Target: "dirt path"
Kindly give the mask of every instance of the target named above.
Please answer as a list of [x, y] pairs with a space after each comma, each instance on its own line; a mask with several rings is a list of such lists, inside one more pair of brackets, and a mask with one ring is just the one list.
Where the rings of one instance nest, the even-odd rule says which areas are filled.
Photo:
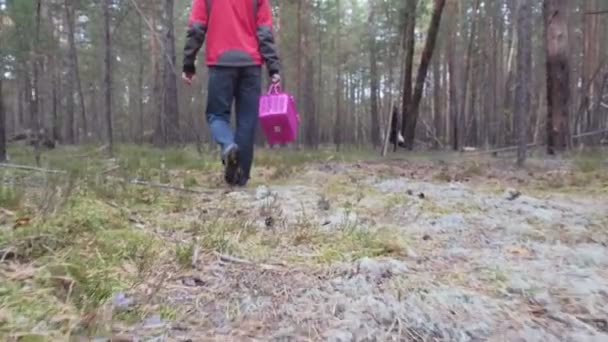
[[[203, 199], [189, 212], [181, 215], [193, 221], [236, 217], [248, 227], [238, 233], [239, 248], [235, 249], [243, 260], [219, 257], [196, 249], [193, 258], [194, 268], [185, 272], [171, 267], [159, 268], [154, 276], [130, 295], [179, 309], [174, 321], [163, 320], [153, 311], [145, 322], [122, 327], [124, 332], [140, 336], [156, 336], [158, 340], [229, 341], [253, 340], [274, 341], [608, 341], [608, 196], [579, 193], [563, 194], [522, 189], [505, 189], [507, 182], [471, 184], [441, 180], [420, 168], [415, 172], [363, 165], [323, 165], [309, 168], [294, 176], [286, 183], [260, 186]], [[196, 233], [172, 232], [169, 239], [180, 241], [196, 238]], [[368, 248], [366, 253], [357, 253], [357, 242]], [[340, 232], [341, 237], [331, 241], [333, 232]], [[380, 244], [370, 243], [381, 236], [385, 237]]]

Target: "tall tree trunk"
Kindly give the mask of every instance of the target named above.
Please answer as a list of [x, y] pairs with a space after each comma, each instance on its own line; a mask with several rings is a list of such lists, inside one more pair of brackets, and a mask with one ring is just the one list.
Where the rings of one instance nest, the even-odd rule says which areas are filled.
[[32, 60], [33, 76], [30, 106], [31, 118], [31, 126], [34, 132], [34, 151], [36, 164], [40, 166], [40, 153], [39, 144], [41, 136], [40, 127], [40, 113], [39, 109], [40, 95], [40, 82], [39, 78], [41, 53], [39, 49], [40, 44], [41, 14], [42, 0], [38, 0], [36, 3], [35, 22], [34, 53]]
[[17, 127], [22, 130], [26, 125], [25, 114], [26, 110], [25, 109], [27, 101], [29, 97], [26, 95], [29, 90], [29, 83], [27, 80], [27, 76], [28, 72], [26, 71], [22, 81], [18, 83], [19, 85], [18, 96], [17, 121]]
[[441, 20], [441, 18], [445, 4], [445, 0], [434, 0], [432, 15], [431, 20], [425, 45], [422, 53], [420, 65], [418, 70], [414, 92], [411, 104], [411, 111], [405, 117], [404, 121], [406, 128], [405, 144], [408, 149], [412, 151], [414, 144], [415, 134], [419, 111], [420, 103], [429, 66], [432, 58]]
[[[72, 0], [65, 0], [64, 5], [68, 31], [69, 51], [71, 63], [70, 64], [71, 71], [73, 78], [70, 82], [75, 81], [76, 87], [78, 94], [82, 127], [85, 138], [89, 135], [86, 113], [86, 109], [82, 85], [80, 76], [78, 58], [75, 40], [74, 22]], [[73, 85], [71, 87], [73, 91]]]
[[[403, 85], [402, 104], [402, 121], [401, 132], [406, 136], [408, 129], [408, 123], [412, 120], [409, 118], [412, 114], [412, 85], [413, 63], [415, 48], [415, 34], [416, 18], [417, 0], [407, 0], [406, 9], [406, 20], [404, 36], [405, 60], [405, 65]], [[394, 147], [395, 151], [397, 146], [395, 143]], [[407, 141], [407, 136], [405, 138]]]
[[600, 50], [601, 46], [599, 34], [599, 29], [601, 16], [595, 15], [587, 15], [584, 13], [590, 13], [599, 10], [598, 4], [598, 0], [586, 0], [583, 9], [583, 49], [582, 68], [583, 76], [582, 85], [581, 104], [577, 119], [585, 122], [581, 125], [585, 131], [590, 131], [599, 127], [599, 121], [595, 119], [599, 116], [595, 114], [597, 110], [593, 110], [593, 105], [596, 101], [596, 97], [601, 96], [598, 85], [601, 81], [601, 77], [597, 77], [600, 72]]
[[518, 4], [523, 0], [515, 0], [511, 1], [507, 1], [506, 4], [509, 10], [507, 19], [510, 23], [508, 33], [508, 44], [506, 66], [506, 76], [504, 93], [502, 94], [503, 102], [503, 111], [502, 113], [503, 127], [501, 127], [501, 133], [503, 141], [508, 144], [511, 144], [514, 138], [513, 102], [514, 98], [514, 81], [516, 50], [518, 38], [517, 31], [517, 25], [513, 24], [517, 21], [517, 13]]
[[153, 106], [152, 111], [152, 116], [155, 120], [156, 128], [151, 140], [157, 145], [162, 145], [164, 140], [165, 132], [164, 134], [163, 105], [162, 77], [161, 64], [158, 57], [162, 53], [158, 45], [157, 36], [157, 14], [155, 10], [151, 10], [151, 23], [149, 35], [150, 43], [150, 63], [153, 76], [152, 85], [152, 102]]
[[467, 116], [467, 100], [470, 73], [472, 61], [472, 56], [476, 33], [477, 25], [477, 15], [480, 5], [480, 0], [475, 0], [473, 11], [474, 14], [472, 18], [471, 29], [469, 35], [467, 50], [466, 54], [465, 67], [463, 75], [462, 90], [462, 95], [459, 114], [459, 140], [461, 144], [465, 144], [465, 139], [467, 135], [467, 130], [466, 130], [468, 114]]
[[74, 70], [71, 66], [72, 62], [68, 59], [67, 68], [66, 82], [65, 87], [65, 98], [66, 102], [64, 124], [64, 135], [66, 144], [74, 144], [76, 141], [74, 131], [74, 116], [75, 111], [74, 90], [74, 84], [75, 86], [74, 77]]
[[531, 9], [527, 1], [521, 1], [518, 12], [517, 29], [518, 40], [517, 45], [517, 77], [515, 95], [515, 122], [517, 126], [518, 147], [517, 154], [517, 166], [522, 167], [526, 158], [527, 132], [530, 110], [530, 87], [532, 67], [532, 24]]
[[370, 136], [374, 147], [378, 147], [381, 143], [380, 138], [380, 121], [378, 110], [378, 94], [379, 90], [378, 71], [377, 59], [376, 48], [377, 50], [376, 41], [375, 16], [375, 9], [373, 1], [369, 1], [369, 5], [371, 8], [368, 22], [369, 24], [369, 29], [368, 33], [369, 37], [370, 77], [370, 107], [371, 105], [370, 112], [371, 113], [370, 120]]
[[[341, 66], [342, 68], [341, 46], [340, 42], [341, 38], [341, 21], [338, 17], [338, 22], [336, 26], [335, 48], [336, 54], [336, 85], [335, 89], [336, 109], [336, 122], [334, 128], [334, 140], [337, 151], [340, 151], [342, 140], [342, 131], [344, 130], [341, 110], [341, 106], [343, 94], [342, 90], [342, 73]], [[340, 0], [335, 0], [337, 9], [337, 13], [340, 13]]]
[[[323, 110], [324, 99], [323, 74], [323, 60], [324, 50], [323, 52], [324, 44], [322, 31], [320, 27], [323, 16], [323, 12], [319, 1], [317, 4], [317, 26], [318, 58], [317, 87], [317, 96], [318, 100], [316, 108], [316, 117], [321, 119], [321, 114]], [[315, 133], [315, 139], [314, 146], [316, 150], [319, 147], [321, 138], [321, 134], [318, 129]]]
[[0, 75], [0, 162], [4, 162], [7, 160], [6, 143], [6, 121], [4, 105], [3, 92], [3, 79], [4, 75]]
[[302, 4], [303, 0], [299, 0], [301, 1], [297, 1], [296, 16], [296, 27], [297, 31], [296, 34], [297, 38], [296, 71], [296, 82], [297, 86], [296, 91], [296, 97], [298, 102], [302, 102], [302, 91], [303, 87], [302, 68], [302, 54], [304, 53], [303, 49], [302, 14]]
[[566, 150], [569, 145], [569, 117], [568, 113], [570, 97], [570, 69], [568, 53], [568, 30], [566, 21], [568, 0], [544, 0], [543, 7], [543, 12], [545, 27], [545, 36], [547, 79], [547, 99], [548, 115], [547, 124], [548, 154], [554, 154], [557, 152]]
[[434, 58], [433, 65], [433, 111], [434, 133], [434, 140], [433, 145], [435, 149], [441, 148], [443, 133], [442, 124], [443, 122], [442, 117], [443, 107], [442, 109], [441, 76], [441, 54], [436, 54]]
[[304, 71], [305, 69], [303, 84], [303, 94], [305, 113], [307, 119], [306, 142], [307, 147], [311, 147], [315, 144], [316, 136], [318, 129], [316, 113], [316, 100], [314, 94], [314, 78], [315, 74], [311, 38], [312, 2], [312, 0], [305, 0], [302, 5], [303, 7], [305, 21], [301, 23], [302, 35], [301, 44], [302, 42], [302, 47], [301, 51], [304, 58]]
[[180, 138], [179, 112], [177, 86], [176, 63], [175, 38], [173, 18], [174, 6], [174, 0], [165, 0], [165, 8], [164, 10], [166, 35], [164, 45], [164, 66], [163, 70], [164, 78], [164, 86], [163, 117], [165, 121], [164, 125], [166, 132], [165, 142], [173, 144], [179, 142]]
[[491, 10], [489, 14], [491, 31], [489, 34], [489, 41], [485, 44], [489, 52], [488, 79], [489, 86], [486, 90], [487, 109], [485, 113], [486, 117], [485, 131], [485, 144], [487, 149], [492, 144], [496, 144], [496, 137], [498, 122], [498, 108], [497, 103], [498, 87], [500, 67], [499, 58], [502, 58], [501, 49], [502, 51], [502, 40], [500, 8], [500, 2], [490, 1], [491, 6]]
[[112, 50], [110, 30], [110, 8], [111, 0], [102, 0], [102, 4], [104, 27], [104, 71], [104, 104], [107, 135], [108, 150], [111, 156], [113, 153], [113, 138], [112, 115], [112, 60], [111, 62], [112, 54]]
[[450, 0], [448, 6], [448, 10], [449, 26], [448, 30], [449, 34], [447, 46], [449, 82], [449, 107], [451, 122], [452, 149], [456, 151], [459, 150], [461, 144], [459, 128], [460, 124], [459, 113], [457, 81], [455, 59], [456, 51], [455, 46], [457, 22], [457, 0]]
[[143, 15], [138, 15], [138, 23], [139, 33], [138, 46], [139, 66], [137, 79], [138, 95], [138, 139], [140, 144], [143, 144], [144, 140], [144, 93], [144, 46]]
[[57, 56], [53, 57], [52, 85], [51, 83], [52, 91], [52, 128], [52, 137], [53, 141], [61, 141], [61, 136], [60, 132], [61, 130], [59, 116], [58, 114], [60, 86], [61, 82], [59, 69], [57, 61]]

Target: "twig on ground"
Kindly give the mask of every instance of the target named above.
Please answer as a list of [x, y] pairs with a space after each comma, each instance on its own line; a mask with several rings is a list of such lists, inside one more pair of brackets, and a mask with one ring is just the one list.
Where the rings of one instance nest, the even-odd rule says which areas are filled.
[[276, 270], [280, 268], [278, 267], [273, 265], [265, 264], [261, 264], [255, 263], [251, 261], [234, 257], [232, 256], [222, 254], [218, 252], [214, 251], [213, 254], [220, 260], [227, 263], [239, 264], [244, 265], [253, 266], [257, 266], [263, 269], [268, 270]]
[[208, 194], [208, 192], [192, 189], [166, 184], [157, 183], [144, 181], [133, 179], [135, 180], [128, 180], [121, 178], [111, 176], [107, 176], [106, 179], [129, 184], [158, 188], [162, 189], [179, 191], [192, 193], [197, 194]]
[[[465, 153], [465, 155], [471, 156], [475, 155], [486, 154], [490, 154], [495, 153], [512, 151], [516, 150], [519, 146], [509, 146], [507, 147], [498, 148], [494, 149], [477, 151], [470, 153]], [[592, 131], [573, 135], [572, 134], [571, 139], [578, 139], [584, 137], [593, 136], [608, 133], [608, 129], [604, 129], [600, 130]], [[527, 144], [527, 148], [537, 147], [541, 147], [547, 145], [543, 143], [531, 143]]]
[[110, 145], [105, 144], [91, 151], [89, 151], [85, 153], [68, 156], [70, 158], [82, 158], [91, 156], [97, 153], [100, 153], [106, 150], [109, 146]]
[[195, 269], [198, 263], [198, 260], [200, 249], [197, 242], [198, 242], [198, 239], [196, 239], [192, 254], [191, 261], [191, 267]]
[[0, 163], [0, 167], [7, 168], [18, 169], [22, 170], [40, 172], [44, 173], [61, 174], [67, 174], [67, 172], [63, 170], [59, 170], [47, 169], [43, 168], [24, 165], [12, 164], [4, 163]]
[[116, 170], [120, 169], [120, 166], [116, 165], [116, 166], [111, 167], [101, 172], [102, 175], [104, 175], [112, 172]]
[[2, 263], [7, 260], [14, 258], [15, 254], [15, 249], [12, 247], [8, 247], [8, 248], [4, 250], [0, 250], [1, 257], [0, 258], [0, 263]]

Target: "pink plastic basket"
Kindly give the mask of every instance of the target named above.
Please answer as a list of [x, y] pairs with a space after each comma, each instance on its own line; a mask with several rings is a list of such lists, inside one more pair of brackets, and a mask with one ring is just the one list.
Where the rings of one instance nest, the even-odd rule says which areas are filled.
[[294, 142], [297, 136], [299, 121], [299, 116], [295, 104], [294, 98], [289, 94], [281, 91], [281, 87], [277, 84], [269, 87], [268, 93], [260, 97], [259, 106], [259, 117], [262, 128], [269, 144], [284, 144]]

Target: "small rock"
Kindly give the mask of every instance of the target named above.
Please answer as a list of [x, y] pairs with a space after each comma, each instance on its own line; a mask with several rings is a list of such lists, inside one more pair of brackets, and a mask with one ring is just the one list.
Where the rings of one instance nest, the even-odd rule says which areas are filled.
[[335, 329], [336, 330], [331, 330], [325, 333], [325, 337], [327, 342], [349, 342], [354, 340], [353, 335], [352, 333], [348, 331]]
[[182, 279], [182, 283], [186, 286], [193, 287], [198, 287], [206, 285], [204, 284], [206, 283], [199, 278], [199, 277], [194, 276], [190, 276]]
[[127, 297], [125, 293], [121, 292], [118, 292], [112, 299], [112, 303], [113, 307], [119, 311], [128, 309], [133, 303], [132, 299]]
[[262, 200], [267, 198], [271, 195], [271, 191], [268, 188], [268, 187], [261, 185], [263, 186], [259, 186], [256, 190], [256, 195], [255, 195], [257, 200]]
[[548, 290], [542, 290], [539, 292], [531, 294], [531, 298], [530, 299], [533, 303], [544, 307], [552, 304], [552, 297]]
[[[92, 342], [111, 342], [110, 339], [111, 338], [103, 337], [93, 337]], [[88, 340], [83, 337], [81, 340], [80, 337], [78, 341], [86, 341]]]
[[392, 274], [400, 274], [408, 272], [409, 270], [405, 262], [400, 261], [395, 259], [389, 259], [388, 262], [389, 267], [390, 265], [390, 270]]
[[271, 216], [270, 216], [265, 219], [265, 224], [266, 228], [270, 228], [274, 226], [274, 218]]
[[534, 211], [531, 216], [535, 219], [548, 223], [549, 223], [560, 220], [561, 215], [559, 212], [547, 209], [541, 207], [537, 207]]
[[458, 213], [454, 214], [444, 215], [437, 220], [435, 225], [440, 229], [449, 230], [463, 229], [465, 227], [466, 223], [463, 215]]
[[584, 266], [594, 266], [599, 267], [608, 265], [608, 254], [603, 246], [599, 244], [591, 243], [584, 244], [580, 244], [573, 250], [572, 254], [578, 261], [579, 265]]
[[156, 314], [153, 315], [145, 319], [143, 323], [144, 327], [150, 328], [151, 327], [155, 327], [164, 325], [164, 321], [162, 319], [160, 315]]
[[505, 190], [505, 197], [506, 199], [511, 201], [516, 199], [520, 197], [521, 196], [521, 192], [516, 189], [510, 188], [509, 188]]
[[328, 211], [330, 208], [330, 204], [328, 200], [324, 197], [321, 197], [317, 203], [319, 210], [326, 211]]
[[358, 273], [367, 274], [375, 276], [381, 276], [384, 272], [383, 266], [378, 262], [370, 258], [366, 257], [360, 260], [358, 266]]
[[425, 197], [426, 197], [424, 193], [422, 193], [422, 192], [418, 194], [418, 197], [421, 199], [425, 199]]
[[506, 289], [507, 291], [508, 292], [512, 294], [523, 295], [531, 289], [531, 288], [530, 284], [521, 278], [519, 277], [512, 277], [509, 281], [509, 282]]
[[430, 235], [426, 234], [424, 235], [423, 235], [422, 239], [425, 241], [431, 240], [432, 239]]
[[368, 275], [375, 278], [388, 277], [395, 274], [401, 274], [407, 272], [408, 268], [406, 264], [400, 261], [394, 259], [384, 260], [379, 261], [366, 257], [361, 259], [358, 264], [357, 271], [359, 274], [363, 274]]

